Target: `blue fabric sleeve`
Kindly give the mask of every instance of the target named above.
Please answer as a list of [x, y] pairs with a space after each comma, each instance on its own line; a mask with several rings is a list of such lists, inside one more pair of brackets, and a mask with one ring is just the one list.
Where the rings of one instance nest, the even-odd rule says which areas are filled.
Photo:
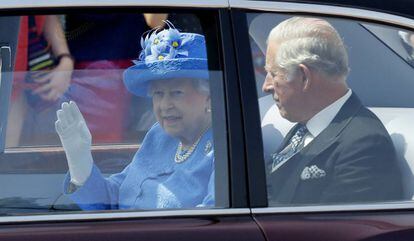
[[215, 170], [212, 171], [214, 172], [212, 172], [209, 180], [207, 194], [204, 199], [200, 207], [214, 207], [215, 205]]
[[94, 210], [117, 209], [119, 201], [118, 199], [119, 195], [119, 188], [128, 171], [129, 166], [126, 167], [121, 173], [115, 174], [107, 178], [104, 177], [98, 168], [94, 164], [91, 174], [87, 180], [82, 186], [77, 188], [75, 192], [71, 193], [67, 192], [70, 181], [70, 174], [67, 175], [64, 182], [64, 193], [70, 197], [82, 210]]

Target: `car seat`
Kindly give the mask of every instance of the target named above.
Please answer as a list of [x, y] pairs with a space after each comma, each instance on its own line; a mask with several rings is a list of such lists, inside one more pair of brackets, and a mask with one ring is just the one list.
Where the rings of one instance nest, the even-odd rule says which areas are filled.
[[410, 108], [370, 108], [380, 119], [384, 124], [393, 141], [397, 153], [397, 157], [401, 168], [405, 198], [413, 200], [414, 198], [414, 159], [414, 128], [413, 124], [414, 116], [414, 109]]
[[[397, 152], [397, 156], [400, 167], [401, 167], [404, 193], [407, 200], [414, 200], [414, 126], [414, 108], [384, 108], [370, 108], [370, 110], [374, 112], [383, 123], [390, 135]], [[261, 120], [264, 156], [265, 160], [270, 160], [270, 155], [277, 151], [284, 137], [295, 124], [288, 121], [281, 117], [277, 108], [271, 96], [267, 96], [260, 98], [259, 102], [261, 115]]]

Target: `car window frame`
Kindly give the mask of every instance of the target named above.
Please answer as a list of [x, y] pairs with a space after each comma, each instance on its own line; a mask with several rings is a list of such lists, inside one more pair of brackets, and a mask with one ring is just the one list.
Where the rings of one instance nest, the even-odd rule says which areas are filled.
[[[251, 141], [252, 145], [246, 145], [246, 152], [255, 154], [246, 155], [248, 168], [249, 192], [250, 203], [256, 204], [251, 206], [253, 214], [286, 213], [300, 213], [358, 211], [383, 210], [389, 210], [414, 209], [414, 201], [399, 201], [383, 203], [352, 204], [314, 205], [269, 207], [267, 202], [266, 183], [266, 175], [264, 175], [264, 160], [260, 122], [259, 107], [251, 104], [250, 102], [254, 102], [258, 103], [258, 98], [254, 99], [254, 94], [247, 94], [251, 97], [243, 99], [243, 115], [249, 119], [245, 121], [246, 128], [244, 128], [246, 139]], [[306, 15], [336, 18], [347, 20], [368, 22], [381, 24], [388, 26], [396, 27], [413, 31], [414, 27], [414, 19], [404, 17], [391, 14], [349, 7], [342, 7], [316, 4], [269, 1], [258, 1], [230, 0], [231, 7], [238, 10], [232, 12], [238, 15], [239, 21], [234, 23], [241, 26], [247, 24], [247, 13], [261, 13], [301, 15]], [[242, 55], [244, 59], [239, 59], [238, 62], [250, 63], [239, 67], [239, 76], [245, 79], [255, 80], [250, 48], [249, 40], [249, 34], [245, 31], [243, 32], [235, 33], [236, 45], [237, 47], [237, 42], [244, 43], [243, 48], [236, 47], [238, 58]], [[240, 87], [246, 91], [250, 90], [257, 88], [251, 83], [242, 82], [246, 84]], [[261, 168], [261, 171], [256, 170], [253, 168]], [[249, 60], [245, 60], [246, 56], [249, 56]], [[257, 146], [258, 142], [262, 146]]]
[[[219, 61], [214, 61], [221, 66], [223, 91], [222, 89], [224, 104], [224, 117], [227, 121], [224, 125], [227, 130], [227, 138], [219, 141], [228, 144], [222, 147], [223, 156], [227, 156], [225, 173], [221, 173], [219, 177], [227, 179], [228, 187], [224, 186], [228, 191], [228, 207], [221, 208], [169, 210], [164, 209], [156, 210], [138, 211], [112, 210], [108, 212], [91, 212], [73, 213], [73, 212], [54, 214], [23, 215], [13, 216], [0, 216], [0, 223], [18, 223], [50, 221], [98, 220], [161, 217], [221, 216], [251, 214], [246, 201], [247, 189], [245, 183], [239, 181], [239, 178], [245, 179], [245, 173], [239, 170], [245, 169], [244, 157], [243, 152], [244, 145], [238, 144], [233, 145], [232, 142], [237, 142], [244, 139], [240, 130], [236, 127], [242, 125], [238, 123], [240, 119], [235, 116], [235, 112], [241, 112], [240, 105], [233, 101], [230, 96], [238, 95], [238, 89], [228, 87], [237, 83], [236, 70], [231, 63], [234, 62], [234, 55], [232, 42], [227, 41], [232, 39], [231, 31], [229, 31], [229, 21], [222, 22], [222, 19], [229, 19], [229, 11], [227, 7], [227, 1], [199, 1], [201, 5], [196, 10], [213, 12], [217, 17], [217, 22], [216, 30], [220, 31], [213, 37], [217, 38], [218, 55]], [[94, 8], [98, 9], [111, 9], [107, 6], [103, 7], [96, 1], [85, 1], [88, 3], [94, 2], [94, 5], [89, 4], [87, 8], [77, 5], [70, 8], [51, 7], [44, 4], [36, 5], [34, 9], [30, 9], [30, 14], [65, 14], [71, 11], [76, 12], [77, 9], [85, 9], [89, 11]], [[178, 4], [172, 8], [170, 4], [165, 3], [158, 8], [147, 8], [148, 5], [155, 5], [150, 1], [145, 1], [141, 4], [134, 3], [132, 7], [140, 7], [139, 11], [143, 12], [147, 9], [152, 12], [161, 12], [166, 10], [171, 11], [183, 12], [191, 10], [185, 4]], [[28, 12], [27, 5], [21, 3], [10, 6], [10, 9], [5, 8], [0, 9], [1, 15], [7, 10], [7, 15], [23, 15]], [[37, 151], [51, 149], [48, 151], [64, 151], [61, 147], [52, 148], [48, 147], [39, 147]], [[116, 4], [117, 7], [128, 5], [127, 1], [121, 1]], [[101, 145], [97, 145], [92, 148], [99, 150]], [[12, 151], [19, 151], [18, 148], [11, 148]], [[122, 145], [129, 149], [131, 145]], [[228, 147], [235, 146], [235, 149]], [[226, 93], [230, 91], [233, 93]]]

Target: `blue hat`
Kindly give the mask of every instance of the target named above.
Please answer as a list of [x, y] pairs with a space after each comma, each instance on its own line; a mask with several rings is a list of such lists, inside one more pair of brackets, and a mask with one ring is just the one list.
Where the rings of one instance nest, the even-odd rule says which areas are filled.
[[171, 23], [167, 22], [169, 28], [161, 31], [155, 30], [151, 32], [145, 38], [141, 38], [141, 44], [142, 50], [139, 56], [139, 60], [133, 61], [135, 65], [130, 67], [124, 71], [124, 83], [128, 91], [136, 95], [146, 97], [148, 96], [148, 88], [151, 81], [158, 80], [164, 80], [178, 78], [184, 78], [207, 79], [209, 78], [205, 40], [203, 35], [192, 33], [181, 33], [173, 27]]

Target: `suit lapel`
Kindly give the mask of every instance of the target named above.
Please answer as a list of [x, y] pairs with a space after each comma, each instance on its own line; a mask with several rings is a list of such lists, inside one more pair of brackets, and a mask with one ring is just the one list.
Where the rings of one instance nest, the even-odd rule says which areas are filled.
[[323, 130], [318, 136], [314, 138], [310, 144], [305, 147], [298, 153], [289, 160], [288, 162], [297, 163], [297, 167], [287, 181], [288, 185], [285, 186], [281, 192], [279, 200], [282, 203], [287, 203], [291, 202], [295, 193], [300, 180], [301, 173], [308, 163], [334, 143], [340, 134], [343, 130], [349, 123], [362, 106], [362, 105], [357, 96], [353, 93], [348, 100], [347, 100], [338, 113], [326, 129]]

